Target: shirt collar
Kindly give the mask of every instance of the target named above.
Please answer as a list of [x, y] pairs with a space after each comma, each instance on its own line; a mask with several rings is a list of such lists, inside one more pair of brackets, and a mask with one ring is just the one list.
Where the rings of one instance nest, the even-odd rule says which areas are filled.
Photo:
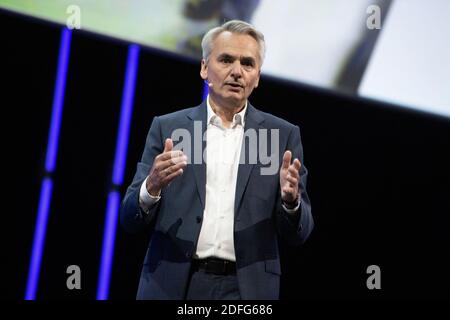
[[[211, 106], [209, 94], [208, 93], [207, 100], [207, 124], [218, 124], [222, 125], [222, 122], [220, 118], [214, 111]], [[246, 100], [244, 108], [233, 116], [233, 120], [231, 125], [231, 129], [232, 128], [236, 126], [234, 125], [241, 124], [243, 128], [245, 124], [245, 114], [247, 109], [248, 101]]]

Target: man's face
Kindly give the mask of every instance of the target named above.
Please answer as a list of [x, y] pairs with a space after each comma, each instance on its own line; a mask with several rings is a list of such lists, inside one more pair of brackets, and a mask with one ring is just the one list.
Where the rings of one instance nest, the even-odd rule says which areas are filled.
[[209, 93], [213, 100], [225, 106], [242, 106], [244, 102], [258, 85], [259, 81], [260, 71], [259, 45], [255, 39], [249, 35], [237, 34], [226, 31], [218, 35], [213, 43], [213, 48], [207, 63], [203, 58], [200, 74], [202, 78], [213, 84], [209, 88]]

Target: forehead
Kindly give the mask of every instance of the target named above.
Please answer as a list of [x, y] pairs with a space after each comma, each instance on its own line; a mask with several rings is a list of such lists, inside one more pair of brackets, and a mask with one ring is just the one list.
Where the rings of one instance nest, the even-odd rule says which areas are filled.
[[239, 56], [252, 57], [257, 60], [259, 60], [259, 44], [254, 38], [249, 35], [245, 34], [237, 34], [226, 31], [219, 34], [214, 40], [212, 53], [215, 55], [220, 55], [226, 53], [235, 56]]

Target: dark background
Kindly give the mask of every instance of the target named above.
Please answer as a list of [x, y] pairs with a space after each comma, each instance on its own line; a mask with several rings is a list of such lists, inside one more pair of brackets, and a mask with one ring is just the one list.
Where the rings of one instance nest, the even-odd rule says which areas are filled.
[[[282, 246], [282, 299], [324, 298], [341, 299], [373, 299], [450, 298], [450, 217], [450, 120], [407, 110], [387, 104], [349, 96], [264, 76], [250, 100], [258, 108], [274, 114], [300, 126], [305, 154], [304, 164], [309, 168], [308, 190], [311, 200], [316, 227], [310, 239], [301, 249]], [[52, 201], [37, 299], [95, 299], [107, 197], [110, 187], [128, 44], [74, 30], [72, 41], [59, 148]], [[2, 298], [23, 300], [44, 164], [59, 46], [61, 27], [0, 11], [1, 53], [1, 80], [0, 102], [2, 106], [3, 165], [2, 218]], [[201, 102], [203, 87], [199, 74], [200, 63], [141, 47], [126, 171], [125, 183], [120, 190], [123, 195], [132, 178], [143, 149], [147, 132], [154, 116], [197, 105]], [[128, 235], [118, 227], [110, 299], [134, 299], [148, 239], [146, 235]], [[66, 268], [74, 263], [82, 269], [82, 290], [66, 289]], [[373, 263], [381, 268], [381, 290], [368, 290], [366, 268]]]

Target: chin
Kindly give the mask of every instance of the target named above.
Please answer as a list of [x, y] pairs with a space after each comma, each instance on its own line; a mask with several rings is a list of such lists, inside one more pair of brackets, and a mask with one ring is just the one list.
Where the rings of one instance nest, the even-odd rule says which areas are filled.
[[231, 92], [227, 92], [224, 96], [224, 98], [228, 99], [232, 99], [236, 101], [246, 100], [245, 99], [245, 95], [241, 94], [243, 93]]
[[220, 99], [228, 104], [236, 104], [245, 101], [246, 99], [245, 95], [241, 94], [242, 93], [225, 92], [223, 93], [218, 95], [218, 99], [220, 96]]

